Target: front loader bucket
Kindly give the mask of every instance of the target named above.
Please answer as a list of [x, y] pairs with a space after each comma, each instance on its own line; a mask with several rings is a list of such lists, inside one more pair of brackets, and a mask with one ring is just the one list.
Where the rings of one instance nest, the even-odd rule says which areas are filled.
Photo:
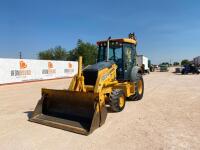
[[57, 128], [77, 133], [87, 135], [93, 131], [104, 123], [107, 115], [107, 111], [105, 105], [101, 106], [100, 105], [98, 96], [95, 96], [94, 93], [78, 92], [63, 90], [42, 89], [42, 97], [40, 101], [38, 103], [35, 109], [31, 118], [30, 117], [30, 121], [38, 123]]

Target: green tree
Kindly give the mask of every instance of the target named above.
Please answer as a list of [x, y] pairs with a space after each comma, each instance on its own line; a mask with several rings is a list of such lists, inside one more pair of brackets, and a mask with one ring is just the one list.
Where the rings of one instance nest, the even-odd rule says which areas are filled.
[[42, 51], [38, 53], [38, 57], [39, 59], [48, 60], [66, 60], [77, 61], [79, 56], [82, 56], [83, 58], [83, 64], [86, 66], [90, 64], [92, 64], [96, 63], [97, 56], [98, 52], [97, 46], [88, 42], [83, 42], [83, 41], [79, 39], [75, 48], [69, 51], [67, 51], [63, 48], [60, 46], [56, 46], [58, 47], [47, 49], [49, 50]]
[[174, 61], [173, 66], [177, 66], [181, 64], [179, 62], [175, 62]]
[[181, 61], [181, 65], [186, 65], [190, 64], [190, 61], [186, 59], [185, 59]]
[[96, 63], [97, 55], [98, 53], [97, 46], [93, 44], [87, 42], [83, 42], [83, 41], [79, 39], [77, 42], [77, 44], [76, 48], [75, 48], [69, 52], [69, 57], [67, 57], [71, 59], [69, 60], [78, 60], [78, 57], [81, 56], [83, 57], [83, 64], [86, 66], [90, 64], [92, 64]]
[[55, 60], [66, 60], [67, 56], [67, 53], [65, 49], [60, 46], [58, 46], [54, 48], [54, 56]]
[[40, 59], [47, 60], [67, 60], [67, 53], [65, 49], [60, 46], [56, 46], [55, 48], [51, 48], [47, 50], [39, 52], [38, 54], [38, 58]]
[[38, 53], [38, 59], [47, 60], [53, 60], [54, 58], [53, 54], [53, 50], [51, 49], [47, 49], [49, 50], [42, 51]]

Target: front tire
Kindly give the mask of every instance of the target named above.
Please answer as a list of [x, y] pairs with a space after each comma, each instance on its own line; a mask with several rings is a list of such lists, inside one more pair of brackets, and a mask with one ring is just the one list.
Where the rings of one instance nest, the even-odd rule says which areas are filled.
[[109, 97], [109, 103], [112, 110], [112, 111], [117, 112], [119, 112], [123, 110], [125, 106], [126, 100], [124, 93], [124, 91], [120, 89], [114, 89], [111, 93]]

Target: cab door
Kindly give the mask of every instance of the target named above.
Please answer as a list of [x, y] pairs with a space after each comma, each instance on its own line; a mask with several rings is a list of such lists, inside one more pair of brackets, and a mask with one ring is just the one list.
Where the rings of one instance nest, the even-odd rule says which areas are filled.
[[135, 50], [135, 46], [132, 44], [126, 44], [126, 42], [123, 46], [123, 52], [124, 68], [124, 80], [130, 80], [130, 77], [131, 71], [133, 67], [136, 60], [135, 59], [136, 52]]

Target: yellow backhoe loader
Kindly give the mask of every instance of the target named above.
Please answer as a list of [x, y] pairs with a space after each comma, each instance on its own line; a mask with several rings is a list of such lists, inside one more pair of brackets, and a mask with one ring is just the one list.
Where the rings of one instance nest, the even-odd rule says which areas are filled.
[[107, 107], [110, 106], [110, 109], [115, 112], [119, 112], [123, 110], [127, 99], [138, 100], [142, 99], [144, 91], [144, 84], [140, 68], [136, 64], [136, 48], [137, 42], [134, 34], [129, 34], [129, 38], [115, 39], [108, 38], [107, 40], [96, 42], [99, 48], [98, 53], [98, 59], [96, 64], [88, 66], [82, 70], [82, 57], [79, 57], [78, 66], [78, 73], [72, 80], [68, 89], [66, 90], [42, 89], [42, 97], [39, 101], [30, 119], [30, 121], [77, 133], [87, 135], [94, 131], [97, 128], [104, 124], [107, 114]]

